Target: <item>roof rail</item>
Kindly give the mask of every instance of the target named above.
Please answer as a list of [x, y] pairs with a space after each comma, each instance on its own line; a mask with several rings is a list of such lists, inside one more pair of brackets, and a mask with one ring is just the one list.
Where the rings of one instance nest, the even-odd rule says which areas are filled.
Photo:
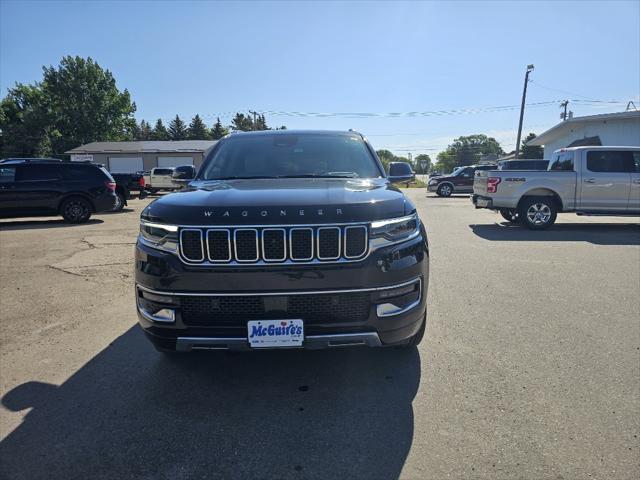
[[25, 163], [35, 163], [58, 162], [63, 162], [64, 160], [52, 158], [9, 158], [1, 160], [0, 159], [0, 163], [4, 164]]

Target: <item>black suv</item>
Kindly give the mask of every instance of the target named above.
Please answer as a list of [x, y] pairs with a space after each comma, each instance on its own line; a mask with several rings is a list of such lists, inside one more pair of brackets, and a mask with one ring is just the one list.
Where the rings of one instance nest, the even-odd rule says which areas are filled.
[[392, 182], [405, 182], [412, 177], [407, 164], [392, 164], [388, 179], [375, 152], [363, 136], [355, 132], [267, 131], [231, 134], [218, 142], [206, 157], [196, 177], [185, 190], [156, 199], [143, 210], [135, 257], [137, 310], [140, 324], [157, 349], [164, 352], [187, 351], [194, 349], [322, 348], [356, 345], [379, 346], [414, 346], [420, 342], [426, 326], [426, 298], [429, 269], [427, 236], [414, 206]]
[[107, 170], [103, 167], [91, 163], [69, 162], [53, 159], [8, 159], [0, 161], [0, 217], [16, 217], [62, 215], [68, 223], [82, 223], [88, 221], [92, 213], [112, 210], [116, 205], [117, 199], [115, 191], [116, 184]]

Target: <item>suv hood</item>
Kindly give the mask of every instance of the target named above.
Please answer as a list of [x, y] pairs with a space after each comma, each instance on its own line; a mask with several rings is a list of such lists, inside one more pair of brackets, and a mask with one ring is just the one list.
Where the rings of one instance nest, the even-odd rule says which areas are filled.
[[384, 179], [309, 179], [243, 179], [219, 181], [192, 182], [186, 190], [163, 196], [150, 204], [142, 213], [142, 218], [163, 223], [183, 225], [243, 225], [344, 223], [377, 220], [402, 216], [412, 212], [415, 208], [405, 197], [401, 191]]

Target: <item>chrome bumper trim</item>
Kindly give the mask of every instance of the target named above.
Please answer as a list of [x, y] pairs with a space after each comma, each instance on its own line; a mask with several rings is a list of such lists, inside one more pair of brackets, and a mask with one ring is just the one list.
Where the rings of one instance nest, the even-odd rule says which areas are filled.
[[[382, 344], [377, 333], [373, 332], [365, 332], [363, 333], [331, 334], [329, 335], [314, 335], [305, 337], [302, 348], [309, 349], [335, 348], [353, 346], [381, 347]], [[249, 350], [250, 346], [246, 338], [204, 337], [178, 337], [176, 341], [176, 351], [187, 352], [193, 350]]]
[[421, 303], [422, 297], [422, 279], [420, 278], [416, 280], [418, 280], [419, 284], [419, 294], [418, 299], [411, 303], [403, 307], [400, 307], [392, 303], [388, 303], [378, 304], [376, 307], [376, 312], [377, 316], [382, 318], [385, 317], [393, 316], [402, 314], [416, 307]]
[[196, 297], [200, 296], [209, 297], [232, 296], [278, 296], [301, 295], [333, 294], [346, 293], [371, 292], [392, 289], [402, 287], [420, 281], [422, 286], [421, 277], [416, 277], [408, 281], [393, 285], [388, 286], [357, 289], [327, 290], [303, 291], [288, 291], [266, 292], [226, 292], [214, 293], [162, 291], [151, 289], [136, 283], [136, 287], [147, 292], [158, 295], [171, 296], [192, 296]]

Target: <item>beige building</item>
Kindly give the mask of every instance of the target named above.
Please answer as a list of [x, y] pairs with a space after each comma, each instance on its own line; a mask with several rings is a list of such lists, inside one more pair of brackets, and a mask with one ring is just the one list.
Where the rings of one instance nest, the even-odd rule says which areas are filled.
[[182, 141], [138, 141], [116, 142], [93, 142], [64, 152], [70, 156], [72, 161], [91, 161], [102, 164], [112, 173], [131, 173], [139, 171], [148, 171], [155, 167], [172, 167], [184, 165], [193, 165], [198, 169], [201, 165], [204, 157], [209, 150], [217, 142], [209, 140], [186, 140]]

